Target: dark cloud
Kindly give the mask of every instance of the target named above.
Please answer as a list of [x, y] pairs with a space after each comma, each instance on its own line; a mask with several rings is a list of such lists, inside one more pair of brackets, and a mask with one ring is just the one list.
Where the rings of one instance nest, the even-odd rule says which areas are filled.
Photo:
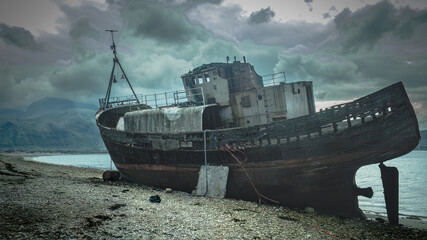
[[427, 71], [424, 66], [427, 66], [427, 55], [423, 54], [415, 55], [410, 55], [411, 61], [404, 60], [410, 56], [398, 57], [387, 54], [361, 54], [359, 55], [351, 56], [350, 59], [358, 68], [358, 72], [363, 73], [363, 77], [367, 79], [375, 79], [378, 85], [385, 84], [385, 85], [400, 81], [404, 81], [406, 86], [410, 88], [417, 88], [425, 86], [425, 82], [419, 80], [425, 78]]
[[249, 24], [249, 18], [242, 17], [243, 11], [240, 7], [234, 6], [227, 7], [221, 6], [211, 6], [210, 8], [200, 7], [193, 9], [187, 13], [187, 17], [195, 24], [200, 24], [216, 37], [238, 44], [242, 41], [249, 40], [260, 45], [275, 46], [279, 46], [283, 48], [293, 48], [298, 45], [310, 47], [310, 49], [316, 49], [320, 46], [327, 44], [333, 39], [337, 37], [335, 25], [331, 24], [309, 23], [301, 21], [281, 22], [269, 22], [265, 24]]
[[[65, 34], [71, 37], [72, 43], [76, 41], [79, 42], [85, 38], [89, 38], [98, 41], [99, 46], [99, 38], [105, 34], [105, 29], [115, 29], [119, 30], [123, 29], [123, 20], [120, 13], [121, 7], [112, 7], [108, 4], [108, 8], [104, 10], [88, 3], [83, 3], [77, 6], [71, 6], [59, 1], [57, 4], [59, 8], [63, 13], [63, 16], [57, 20], [59, 34]], [[89, 47], [97, 47], [95, 45]], [[71, 39], [65, 38], [69, 41]], [[121, 30], [120, 32], [117, 34], [121, 34]]]
[[287, 82], [306, 81], [312, 81], [313, 83], [314, 93], [317, 100], [329, 100], [348, 99], [354, 97], [360, 97], [364, 95], [375, 91], [379, 89], [376, 85], [365, 82], [363, 76], [360, 72], [357, 65], [352, 61], [342, 57], [335, 56], [336, 59], [332, 59], [328, 61], [321, 61], [316, 56], [299, 54], [293, 55], [287, 55], [281, 54], [279, 56], [279, 60], [275, 67], [275, 72], [286, 71]]
[[[0, 44], [0, 50], [2, 54], [0, 58], [0, 75], [3, 86], [0, 90], [0, 107], [22, 107], [35, 100], [46, 96], [65, 97], [85, 102], [96, 103], [96, 97], [101, 95], [105, 91], [104, 74], [98, 74], [111, 71], [106, 66], [112, 62], [111, 54], [99, 54], [100, 50], [109, 48], [109, 36], [102, 37], [107, 26], [117, 28], [122, 22], [119, 10], [101, 9], [85, 3], [75, 6], [66, 5], [59, 1], [56, 3], [63, 14], [57, 21], [57, 33], [40, 32], [36, 42], [31, 33], [21, 28], [5, 28], [9, 30], [14, 30], [26, 38], [27, 42], [14, 41], [15, 45], [20, 43], [20, 48], [12, 48], [4, 39], [4, 24], [0, 25], [2, 37]], [[38, 41], [43, 42], [43, 51], [27, 51], [40, 48]], [[42, 13], [37, 14], [49, 14], [48, 12]]]
[[323, 14], [323, 18], [325, 19], [330, 18], [332, 17], [332, 13], [336, 12], [336, 10], [337, 10], [335, 6], [331, 6], [328, 12], [324, 13]]
[[[279, 60], [275, 67], [275, 71], [286, 71], [289, 81], [307, 80], [314, 82], [317, 99], [328, 100], [347, 99], [351, 96], [358, 97], [399, 81], [403, 81], [412, 100], [417, 107], [417, 111], [425, 122], [426, 115], [420, 112], [421, 106], [426, 106], [426, 96], [418, 93], [427, 89], [425, 82], [421, 81], [427, 73], [427, 55], [426, 34], [427, 28], [425, 10], [397, 9], [387, 1], [368, 6], [353, 13], [349, 9], [345, 9], [335, 17], [335, 22], [340, 38], [333, 39], [330, 45], [325, 45], [314, 51], [308, 51], [309, 45], [299, 45], [285, 51], [279, 56]], [[359, 51], [365, 49], [370, 51]]]
[[395, 34], [400, 37], [405, 39], [410, 38], [412, 37], [416, 28], [421, 25], [425, 23], [427, 23], [427, 10], [416, 11], [408, 7], [404, 9], [403, 8], [401, 16], [402, 15], [404, 19], [401, 23], [397, 28]]
[[137, 2], [128, 4], [124, 13], [127, 23], [127, 27], [134, 31], [135, 35], [154, 39], [162, 43], [180, 43], [180, 44], [188, 42], [193, 38], [206, 39], [206, 36], [202, 35], [195, 27], [190, 25], [183, 14], [183, 10], [167, 8], [162, 5], [142, 2]]
[[413, 34], [416, 28], [427, 22], [427, 10], [414, 10], [409, 8], [401, 9], [396, 9], [389, 1], [383, 1], [371, 6], [369, 5], [358, 11], [353, 14], [349, 9], [345, 9], [335, 17], [335, 23], [340, 34], [343, 38], [342, 45], [344, 52], [356, 52], [361, 49], [372, 50], [377, 43], [387, 35], [392, 34], [399, 36], [401, 38], [410, 38]]
[[2, 39], [6, 44], [15, 46], [23, 49], [34, 50], [32, 51], [38, 50], [42, 50], [42, 45], [36, 41], [32, 33], [24, 28], [12, 26], [9, 26], [3, 23], [0, 23], [0, 39]]
[[331, 44], [322, 46], [314, 51], [308, 51], [309, 45], [302, 45], [286, 50], [279, 57], [274, 71], [286, 71], [288, 81], [304, 80], [313, 82], [316, 99], [324, 101], [343, 100], [360, 97], [397, 82], [403, 81], [420, 123], [422, 129], [426, 129], [427, 115], [427, 100], [426, 96], [427, 87], [424, 80], [427, 73], [427, 45], [425, 45], [427, 28], [425, 10], [415, 10], [407, 8], [397, 9], [388, 2], [381, 2], [374, 5], [368, 6], [353, 13], [347, 8], [335, 17], [335, 23], [340, 37], [332, 40]]
[[345, 8], [335, 17], [334, 21], [337, 26], [338, 27], [344, 25], [344, 24], [349, 22], [351, 20], [349, 20], [352, 14], [351, 10], [349, 8]]
[[90, 25], [89, 19], [87, 17], [83, 17], [79, 19], [77, 19], [73, 24], [72, 22], [71, 28], [70, 35], [73, 40], [77, 40], [83, 37], [87, 37], [97, 39], [99, 39], [99, 33], [93, 28]]
[[103, 74], [98, 74], [103, 72], [102, 61], [107, 62], [110, 57], [106, 54], [98, 55], [94, 52], [86, 50], [80, 47], [76, 47], [75, 53], [70, 66], [64, 67], [58, 67], [46, 73], [45, 76], [48, 77], [52, 88], [61, 93], [65, 93], [69, 96], [77, 96], [90, 94], [90, 92], [96, 93], [100, 93], [104, 91], [103, 87], [106, 85], [102, 84], [107, 81], [107, 77]]
[[281, 54], [279, 57], [279, 61], [275, 67], [275, 72], [287, 71], [288, 79], [291, 81], [312, 81], [325, 84], [337, 84], [354, 81], [357, 79], [358, 69], [357, 65], [350, 61], [343, 58], [340, 58], [333, 61], [321, 61], [314, 56], [308, 56], [300, 54], [288, 55]]
[[[427, 73], [426, 10], [416, 10], [409, 8], [395, 8], [390, 2], [381, 2], [352, 12], [348, 9], [342, 10], [329, 24], [313, 23], [302, 21], [271, 21], [275, 13], [269, 8], [264, 8], [248, 16], [238, 4], [218, 4], [222, 1], [170, 0], [121, 1], [107, 0], [106, 4], [96, 5], [91, 1], [71, 6], [62, 1], [55, 1], [61, 12], [61, 16], [56, 23], [56, 33], [38, 33], [37, 39], [28, 31], [28, 39], [32, 39], [36, 46], [43, 42], [43, 51], [28, 51], [32, 48], [14, 47], [2, 36], [0, 42], [0, 75], [2, 83], [0, 90], [0, 107], [20, 107], [45, 96], [66, 97], [80, 102], [97, 103], [97, 99], [104, 96], [112, 65], [111, 37], [104, 29], [119, 29], [115, 37], [120, 60], [136, 92], [146, 94], [182, 89], [180, 75], [202, 64], [212, 62], [224, 62], [226, 56], [236, 56], [240, 61], [244, 55], [260, 75], [285, 71], [288, 81], [313, 81], [316, 99], [324, 101], [346, 100], [365, 95], [397, 81], [403, 81], [421, 123], [427, 124], [427, 106], [425, 77]], [[113, 96], [131, 95], [124, 81], [120, 80], [121, 73], [115, 72], [118, 82], [113, 87]], [[325, 16], [333, 18], [336, 14], [336, 8], [331, 7]], [[314, 1], [304, 1], [311, 5]]]
[[183, 3], [189, 7], [198, 6], [196, 5], [211, 4], [218, 5], [222, 3], [225, 0], [188, 0]]
[[304, 0], [304, 1], [307, 5], [309, 7], [309, 11], [313, 11], [313, 7], [312, 6], [313, 0]]
[[111, 5], [122, 6], [126, 3], [125, 2], [121, 0], [105, 0], [105, 2], [111, 6]]
[[[165, 7], [178, 7], [191, 8], [199, 5], [210, 4], [218, 5], [222, 3], [224, 1], [222, 0], [170, 0], [144, 0], [145, 3], [150, 4], [160, 4]], [[106, 0], [107, 1], [105, 2], [111, 6], [113, 5], [122, 7], [132, 3], [135, 0]]]
[[249, 18], [248, 21], [249, 24], [257, 24], [270, 22], [271, 20], [275, 15], [274, 11], [271, 10], [270, 7], [268, 7], [264, 9], [262, 8], [261, 10], [254, 12], [251, 13]]
[[352, 14], [348, 9], [343, 10], [335, 19], [335, 22], [340, 33], [345, 40], [341, 43], [345, 52], [356, 52], [363, 47], [368, 50], [372, 49], [375, 45], [386, 33], [390, 33], [397, 27], [398, 23], [394, 15], [396, 8], [387, 1], [383, 1], [375, 5], [366, 7]]

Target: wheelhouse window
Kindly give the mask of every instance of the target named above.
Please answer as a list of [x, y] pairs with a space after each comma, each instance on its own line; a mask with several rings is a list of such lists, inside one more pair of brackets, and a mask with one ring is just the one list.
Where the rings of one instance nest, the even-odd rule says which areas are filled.
[[210, 78], [209, 74], [204, 74], [205, 83], [206, 82], [210, 82]]

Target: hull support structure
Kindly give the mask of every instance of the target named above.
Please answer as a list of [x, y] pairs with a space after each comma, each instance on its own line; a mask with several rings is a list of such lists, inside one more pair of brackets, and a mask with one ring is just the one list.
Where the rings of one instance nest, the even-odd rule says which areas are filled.
[[399, 217], [398, 219], [399, 212], [398, 205], [399, 207], [398, 189], [399, 191], [398, 183], [399, 173], [397, 167], [391, 167], [385, 166], [382, 162], [379, 166], [381, 171], [381, 175], [384, 191], [384, 195], [386, 206], [388, 219], [391, 224], [398, 225], [399, 223]]

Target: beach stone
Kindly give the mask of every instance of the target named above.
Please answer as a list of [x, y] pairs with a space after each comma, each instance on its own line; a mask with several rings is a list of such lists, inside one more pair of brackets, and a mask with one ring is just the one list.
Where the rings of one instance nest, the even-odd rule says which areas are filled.
[[155, 196], [151, 196], [149, 199], [150, 202], [153, 203], [160, 203], [161, 201], [161, 199], [159, 195], [153, 195]]
[[314, 214], [315, 212], [314, 208], [310, 207], [307, 207], [303, 210], [307, 213], [310, 214]]
[[119, 171], [107, 170], [105, 171], [104, 171], [102, 176], [104, 181], [118, 181], [120, 178], [120, 173]]
[[172, 188], [166, 188], [165, 191], [167, 193], [171, 193], [172, 192]]

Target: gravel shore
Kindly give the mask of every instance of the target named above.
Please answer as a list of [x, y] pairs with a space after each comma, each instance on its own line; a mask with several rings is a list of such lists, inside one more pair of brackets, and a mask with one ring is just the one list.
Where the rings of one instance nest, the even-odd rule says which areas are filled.
[[[399, 225], [394, 227], [388, 223], [372, 220], [345, 219], [281, 207], [227, 199], [204, 198], [177, 191], [171, 193], [125, 182], [103, 182], [101, 170], [44, 164], [25, 160], [18, 156], [0, 155], [0, 239], [177, 239], [427, 239], [427, 230]], [[149, 198], [157, 194], [161, 198], [161, 203], [150, 203]]]

